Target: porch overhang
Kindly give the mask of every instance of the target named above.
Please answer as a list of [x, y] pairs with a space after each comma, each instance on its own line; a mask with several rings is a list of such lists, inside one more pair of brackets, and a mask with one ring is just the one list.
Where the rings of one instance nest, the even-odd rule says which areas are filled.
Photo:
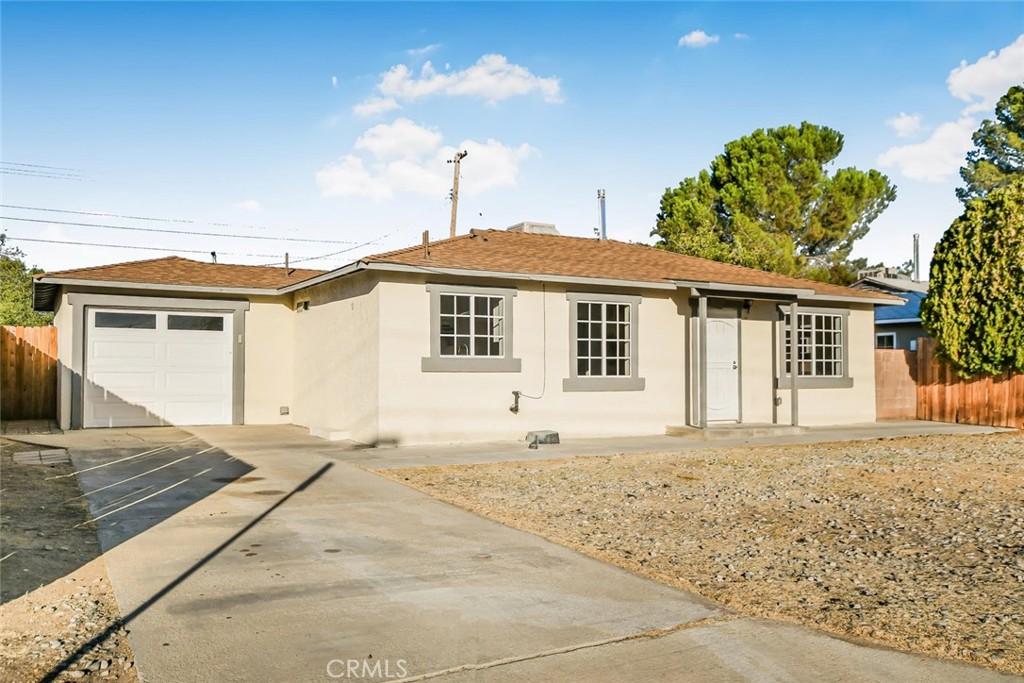
[[[688, 290], [689, 297], [696, 300], [696, 349], [691, 342], [690, 349], [696, 354], [697, 402], [697, 417], [695, 426], [703, 430], [708, 430], [708, 348], [707, 339], [709, 299], [739, 301], [750, 301], [754, 300], [775, 302], [786, 307], [791, 320], [798, 320], [799, 301], [807, 299], [821, 300], [821, 296], [811, 289], [797, 288], [782, 288], [693, 281], [673, 281], [682, 292]], [[794, 378], [789, 387], [790, 395], [790, 426], [797, 429], [799, 423], [799, 381]], [[793, 334], [790, 338], [789, 356], [796, 359], [797, 335]], [[773, 332], [772, 339], [772, 349], [773, 363], [776, 356], [774, 343], [776, 336]], [[778, 388], [773, 372], [773, 395]]]

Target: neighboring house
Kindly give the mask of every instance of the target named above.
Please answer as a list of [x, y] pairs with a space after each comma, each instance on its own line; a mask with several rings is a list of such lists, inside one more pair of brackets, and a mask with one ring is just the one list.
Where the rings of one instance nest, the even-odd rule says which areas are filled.
[[[329, 272], [203, 263], [175, 257], [42, 274], [34, 282], [35, 308], [56, 311], [61, 365], [60, 422], [66, 428], [165, 424], [295, 423], [323, 436], [372, 444], [518, 439], [531, 429], [555, 429], [568, 436], [664, 433], [668, 427], [746, 423], [811, 425], [868, 422], [875, 420], [873, 317], [875, 305], [900, 302], [884, 294], [807, 281], [620, 242], [545, 234], [529, 223], [505, 231], [486, 230], [368, 257]], [[795, 354], [798, 379], [794, 390], [789, 366]], [[795, 341], [788, 332], [794, 314], [800, 327]]]
[[887, 269], [871, 275], [864, 275], [851, 286], [858, 289], [883, 293], [899, 297], [904, 301], [903, 305], [878, 307], [875, 312], [875, 348], [916, 350], [918, 337], [928, 336], [921, 323], [920, 314], [920, 305], [927, 293], [928, 287], [927, 283], [913, 280], [903, 276], [898, 276]]

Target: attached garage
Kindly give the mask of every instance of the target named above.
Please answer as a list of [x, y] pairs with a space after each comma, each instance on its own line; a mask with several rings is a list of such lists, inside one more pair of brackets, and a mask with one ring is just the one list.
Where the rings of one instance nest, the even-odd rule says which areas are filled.
[[58, 349], [64, 348], [58, 380], [62, 428], [134, 427], [139, 426], [244, 424], [246, 334], [246, 314], [250, 307], [249, 300], [181, 298], [69, 291], [63, 298], [64, 304], [58, 308], [56, 322], [68, 335], [58, 340]]
[[58, 340], [58, 419], [61, 429], [170, 425], [279, 424], [291, 422], [294, 303], [292, 294], [284, 290], [321, 274], [321, 270], [209, 263], [176, 257], [166, 257], [36, 275], [33, 285], [33, 306], [38, 310], [53, 311]]
[[83, 427], [114, 427], [170, 424], [183, 425], [231, 424], [233, 399], [232, 362], [232, 314], [220, 312], [138, 309], [108, 309], [90, 306], [86, 311], [85, 373]]

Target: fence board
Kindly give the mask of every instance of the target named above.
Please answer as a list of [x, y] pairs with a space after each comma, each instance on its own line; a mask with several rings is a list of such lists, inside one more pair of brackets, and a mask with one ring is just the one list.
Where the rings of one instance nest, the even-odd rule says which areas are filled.
[[57, 407], [57, 331], [55, 327], [29, 327], [3, 326], [0, 332], [0, 415], [4, 420], [27, 419], [55, 419]]
[[998, 377], [960, 378], [951, 368], [936, 357], [934, 340], [922, 337], [918, 342], [917, 360], [918, 376], [916, 395], [917, 418], [925, 420], [986, 425], [1024, 429], [1024, 374], [1008, 374]]

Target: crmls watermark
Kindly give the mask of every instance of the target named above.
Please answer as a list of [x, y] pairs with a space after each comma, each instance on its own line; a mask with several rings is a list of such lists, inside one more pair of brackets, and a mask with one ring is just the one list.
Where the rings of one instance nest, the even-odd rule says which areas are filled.
[[407, 662], [403, 659], [375, 659], [371, 656], [364, 659], [333, 659], [328, 662], [326, 669], [328, 677], [335, 679], [347, 679], [384, 680], [405, 678], [408, 674], [406, 666]]

